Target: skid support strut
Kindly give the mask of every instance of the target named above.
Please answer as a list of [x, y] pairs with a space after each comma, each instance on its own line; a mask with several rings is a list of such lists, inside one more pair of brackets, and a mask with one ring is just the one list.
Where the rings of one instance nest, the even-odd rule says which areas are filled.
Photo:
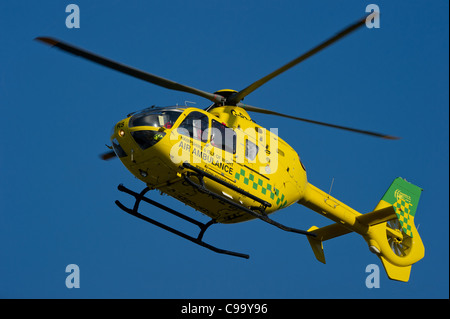
[[[232, 206], [250, 215], [285, 231], [296, 233], [308, 236], [316, 237], [315, 233], [306, 231], [283, 225], [269, 218], [265, 212], [266, 208], [271, 206], [271, 204], [245, 191], [238, 188], [237, 187], [219, 179], [214, 176], [195, 167], [188, 163], [183, 163], [183, 167], [194, 172], [194, 173], [188, 172], [184, 177], [188, 183], [199, 191], [219, 200], [223, 201]], [[260, 204], [260, 207], [253, 207], [250, 209], [236, 203], [229, 199], [215, 193], [209, 190], [205, 187], [204, 178], [210, 179], [226, 187], [254, 200]], [[195, 176], [199, 180], [200, 184], [198, 184], [191, 179], [191, 176]]]
[[[135, 203], [133, 209], [129, 209], [117, 200], [115, 201], [116, 205], [124, 211], [134, 216], [159, 227], [163, 229], [213, 251], [217, 253], [230, 255], [248, 259], [249, 255], [222, 249], [216, 247], [204, 242], [202, 239], [205, 232], [211, 225], [217, 222], [213, 219], [205, 224], [191, 218], [164, 205], [163, 205], [144, 196], [150, 190], [147, 186], [141, 193], [137, 193], [120, 184], [118, 187], [119, 191], [129, 194], [135, 198]], [[138, 212], [139, 204], [143, 201], [147, 203], [155, 206], [166, 211], [167, 212], [201, 228], [197, 237], [193, 237], [173, 228], [161, 223]]]

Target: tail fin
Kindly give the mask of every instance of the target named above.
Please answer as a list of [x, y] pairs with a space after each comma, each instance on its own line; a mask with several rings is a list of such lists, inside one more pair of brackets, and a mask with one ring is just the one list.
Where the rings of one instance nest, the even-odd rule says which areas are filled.
[[392, 205], [397, 218], [391, 220], [387, 222], [385, 227], [381, 227], [373, 230], [374, 237], [378, 237], [377, 241], [383, 242], [382, 235], [386, 236], [389, 248], [384, 247], [379, 255], [387, 274], [389, 278], [402, 281], [408, 281], [411, 269], [411, 265], [424, 257], [425, 250], [422, 241], [415, 225], [414, 220], [422, 190], [421, 188], [401, 178], [397, 178], [393, 182], [376, 207], [378, 209]]
[[394, 280], [405, 281], [409, 280], [411, 265], [424, 257], [424, 246], [414, 223], [414, 219], [422, 189], [401, 178], [396, 178], [385, 193], [373, 212], [355, 216], [357, 223], [345, 226], [340, 223], [336, 223], [322, 228], [312, 227], [308, 230], [315, 233], [317, 237], [307, 237], [317, 259], [325, 264], [325, 256], [323, 250], [323, 241], [337, 237], [355, 231], [361, 234], [369, 245], [370, 251], [376, 254], [381, 260], [389, 278]]
[[395, 179], [378, 204], [375, 210], [391, 205], [392, 205], [394, 209], [403, 232], [408, 236], [413, 237], [414, 219], [421, 193], [422, 189], [418, 186], [414, 185], [399, 177]]

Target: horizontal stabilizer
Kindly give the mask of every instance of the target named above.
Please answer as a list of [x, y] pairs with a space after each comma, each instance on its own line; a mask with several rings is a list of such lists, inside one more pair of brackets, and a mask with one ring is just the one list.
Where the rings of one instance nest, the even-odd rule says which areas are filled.
[[393, 206], [387, 206], [387, 207], [380, 209], [376, 210], [372, 212], [361, 215], [355, 218], [363, 225], [371, 226], [379, 224], [393, 219], [397, 216]]
[[[308, 237], [309, 242], [312, 248], [316, 258], [321, 262], [325, 264], [325, 258], [323, 248], [323, 242], [352, 232], [353, 231], [339, 223], [335, 223], [321, 228], [315, 226], [311, 227], [308, 231], [313, 232], [318, 236], [314, 237]], [[389, 206], [384, 208], [376, 210], [372, 212], [355, 217], [358, 221], [358, 222], [368, 227], [382, 223], [397, 217], [393, 206]]]

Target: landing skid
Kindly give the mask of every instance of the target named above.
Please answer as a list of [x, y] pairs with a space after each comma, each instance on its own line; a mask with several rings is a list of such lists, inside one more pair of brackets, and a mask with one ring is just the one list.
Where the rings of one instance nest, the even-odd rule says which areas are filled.
[[[124, 211], [134, 216], [161, 228], [217, 253], [229, 255], [248, 259], [249, 255], [222, 249], [216, 247], [204, 242], [202, 239], [205, 232], [209, 227], [218, 222], [212, 218], [208, 223], [203, 223], [170, 208], [144, 196], [150, 189], [146, 186], [139, 194], [133, 191], [120, 184], [117, 190], [129, 194], [135, 198], [135, 203], [133, 209], [127, 208], [117, 200], [115, 202], [118, 207]], [[297, 229], [283, 225], [269, 218], [265, 212], [266, 207], [270, 207], [270, 203], [263, 200], [207, 173], [187, 163], [183, 163], [183, 167], [189, 170], [184, 176], [185, 181], [197, 190], [222, 201], [252, 216], [277, 227], [285, 231], [292, 232], [309, 236], [316, 237], [315, 233]], [[173, 228], [159, 222], [138, 212], [141, 201], [145, 202], [164, 210], [169, 213], [201, 228], [197, 236], [193, 237]], [[204, 178], [208, 178], [258, 202], [261, 206], [247, 208], [209, 190], [205, 187]], [[198, 184], [190, 178], [194, 177], [201, 183]]]
[[[168, 231], [188, 240], [196, 244], [211, 250], [217, 253], [230, 255], [248, 259], [249, 255], [231, 251], [218, 248], [209, 244], [204, 242], [202, 239], [205, 232], [211, 225], [217, 222], [213, 219], [205, 224], [191, 218], [164, 205], [163, 205], [144, 196], [150, 189], [147, 186], [141, 193], [137, 193], [120, 184], [118, 190], [126, 193], [134, 197], [135, 197], [135, 203], [133, 209], [129, 209], [117, 200], [115, 201], [116, 205], [124, 211], [134, 216]], [[141, 201], [148, 203], [166, 211], [171, 214], [185, 220], [190, 223], [196, 225], [200, 228], [199, 234], [196, 238], [188, 235], [180, 231], [159, 222], [153, 219], [139, 213], [138, 210]]]

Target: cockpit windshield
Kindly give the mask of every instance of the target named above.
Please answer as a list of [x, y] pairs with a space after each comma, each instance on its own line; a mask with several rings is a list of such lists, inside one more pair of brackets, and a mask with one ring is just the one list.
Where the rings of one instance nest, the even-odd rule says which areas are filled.
[[172, 128], [172, 127], [178, 118], [182, 113], [182, 110], [178, 110], [174, 109], [170, 110], [158, 109], [147, 109], [143, 111], [135, 114], [130, 118], [128, 126], [130, 127], [143, 126], [159, 127]]

